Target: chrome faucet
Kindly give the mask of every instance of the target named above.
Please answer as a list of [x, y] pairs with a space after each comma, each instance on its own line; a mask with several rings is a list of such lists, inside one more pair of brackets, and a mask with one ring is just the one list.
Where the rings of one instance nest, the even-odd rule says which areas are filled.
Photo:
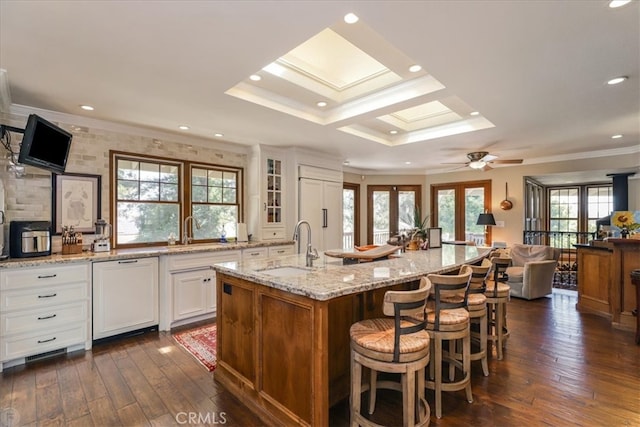
[[192, 216], [189, 216], [185, 218], [183, 226], [184, 232], [182, 243], [184, 245], [188, 245], [193, 239], [193, 238], [189, 236], [189, 232], [188, 223], [189, 219], [190, 219], [195, 223], [196, 229], [200, 229], [201, 225], [197, 219]]
[[313, 260], [318, 259], [319, 257], [317, 250], [312, 248], [311, 239], [311, 227], [307, 220], [299, 220], [294, 229], [293, 240], [297, 241], [298, 245], [298, 253], [300, 253], [300, 231], [301, 225], [306, 224], [307, 228], [307, 238], [306, 261], [306, 267], [313, 267]]

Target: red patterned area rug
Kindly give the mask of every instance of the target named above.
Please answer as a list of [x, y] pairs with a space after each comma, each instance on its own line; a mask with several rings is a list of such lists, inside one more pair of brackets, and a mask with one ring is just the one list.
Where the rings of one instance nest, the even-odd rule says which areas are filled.
[[216, 366], [216, 343], [217, 331], [216, 324], [204, 327], [190, 330], [178, 333], [173, 335], [174, 339], [184, 348], [190, 353], [210, 372], [214, 370]]

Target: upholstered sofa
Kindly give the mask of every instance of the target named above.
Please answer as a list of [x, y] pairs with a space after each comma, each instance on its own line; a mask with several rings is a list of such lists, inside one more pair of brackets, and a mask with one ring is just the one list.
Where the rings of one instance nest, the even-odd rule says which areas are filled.
[[510, 295], [512, 296], [529, 300], [546, 296], [552, 292], [553, 279], [558, 260], [560, 256], [560, 249], [541, 245], [533, 245], [513, 244], [510, 249], [510, 256], [512, 260], [511, 266], [507, 268], [506, 273], [508, 276], [508, 284], [511, 288]]

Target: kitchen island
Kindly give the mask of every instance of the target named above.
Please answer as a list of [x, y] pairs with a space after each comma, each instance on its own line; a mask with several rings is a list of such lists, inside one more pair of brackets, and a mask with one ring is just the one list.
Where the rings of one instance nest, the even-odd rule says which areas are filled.
[[402, 253], [390, 259], [344, 266], [341, 260], [324, 257], [315, 261], [315, 267], [306, 267], [304, 254], [244, 262], [229, 262], [216, 265], [218, 314], [217, 354], [218, 358], [214, 379], [222, 384], [269, 424], [328, 426], [329, 407], [348, 396], [350, 376], [350, 353], [349, 330], [351, 324], [362, 319], [381, 316], [383, 294], [390, 289], [410, 289], [418, 286], [420, 278], [429, 273], [444, 273], [456, 270], [461, 264], [478, 262], [489, 250], [476, 247], [447, 245], [442, 248]]

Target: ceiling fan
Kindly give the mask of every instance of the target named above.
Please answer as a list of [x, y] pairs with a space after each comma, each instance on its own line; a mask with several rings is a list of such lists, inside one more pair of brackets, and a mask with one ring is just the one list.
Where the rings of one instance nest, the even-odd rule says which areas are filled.
[[[463, 164], [466, 166], [468, 166], [473, 169], [482, 170], [489, 170], [493, 168], [488, 164], [520, 164], [524, 161], [521, 159], [517, 159], [499, 160], [497, 156], [490, 154], [486, 151], [479, 151], [475, 152], [466, 153], [469, 161]], [[447, 163], [450, 164], [462, 164], [460, 163]]]

